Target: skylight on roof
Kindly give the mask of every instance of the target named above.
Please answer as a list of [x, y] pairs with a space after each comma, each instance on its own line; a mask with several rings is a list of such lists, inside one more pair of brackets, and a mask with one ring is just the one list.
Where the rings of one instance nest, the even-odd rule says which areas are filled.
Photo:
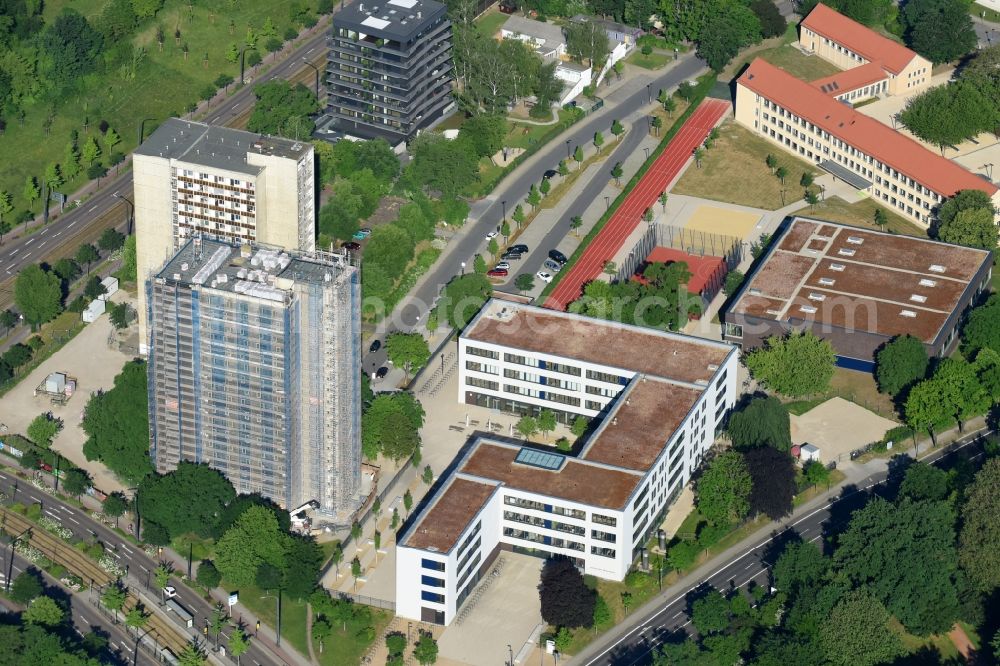
[[364, 26], [377, 29], [384, 29], [391, 24], [390, 22], [385, 20], [370, 16], [368, 16], [361, 22]]
[[844, 264], [836, 263], [831, 263], [829, 268], [833, 271], [844, 271], [845, 267], [845, 265]]
[[833, 286], [835, 283], [835, 279], [827, 277], [821, 277], [818, 281], [820, 285], [827, 286]]
[[798, 307], [800, 311], [805, 313], [810, 314], [817, 312], [817, 308], [813, 306], [807, 305], [802, 305]]
[[900, 316], [910, 318], [915, 318], [918, 314], [914, 311], [906, 309], [900, 311]]
[[855, 256], [856, 250], [852, 248], [840, 248], [838, 251], [838, 255], [842, 256], [851, 257]]
[[925, 295], [912, 294], [910, 297], [910, 301], [921, 303], [925, 303], [927, 299]]
[[820, 293], [813, 292], [808, 295], [808, 300], [819, 301], [824, 301], [826, 297], [825, 295]]
[[514, 462], [550, 471], [556, 471], [560, 470], [566, 460], [565, 456], [527, 448], [521, 448], [518, 453]]
[[849, 236], [847, 239], [847, 243], [858, 245], [863, 244], [864, 240], [863, 238], [855, 236]]
[[397, 6], [402, 7], [407, 9], [411, 9], [417, 5], [417, 0], [388, 0], [388, 4]]
[[919, 285], [925, 287], [935, 287], [937, 283], [936, 281], [931, 279], [924, 278], [919, 280]]
[[936, 264], [932, 264], [929, 268], [930, 272], [940, 273], [944, 273], [946, 269], [945, 268], [944, 266]]

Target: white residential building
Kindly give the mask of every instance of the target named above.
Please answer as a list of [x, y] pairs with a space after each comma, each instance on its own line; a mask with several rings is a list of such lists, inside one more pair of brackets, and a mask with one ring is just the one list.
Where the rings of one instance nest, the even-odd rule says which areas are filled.
[[737, 349], [727, 344], [492, 299], [466, 329], [459, 341], [460, 401], [520, 414], [535, 414], [551, 408], [564, 423], [578, 416], [599, 417], [571, 455], [551, 448], [481, 436], [470, 444], [397, 542], [396, 611], [399, 616], [448, 625], [502, 549], [542, 556], [563, 555], [572, 558], [585, 573], [621, 581], [660, 523], [673, 499], [690, 479], [737, 397]]

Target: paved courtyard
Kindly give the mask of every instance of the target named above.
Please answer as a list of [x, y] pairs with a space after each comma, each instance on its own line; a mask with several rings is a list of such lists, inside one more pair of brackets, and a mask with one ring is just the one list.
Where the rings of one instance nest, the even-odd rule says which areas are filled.
[[[848, 462], [851, 451], [881, 439], [888, 430], [899, 424], [840, 397], [835, 397], [819, 405], [800, 416], [791, 415], [791, 436], [793, 444], [810, 443], [820, 448], [820, 462], [827, 463], [834, 460], [840, 463]], [[850, 428], [845, 428], [843, 424], [850, 424]]]
[[[31, 421], [40, 414], [50, 412], [56, 417], [62, 419], [64, 426], [53, 442], [52, 448], [89, 473], [96, 487], [106, 493], [125, 488], [101, 463], [87, 461], [82, 450], [86, 435], [80, 426], [86, 405], [92, 393], [112, 388], [116, 376], [131, 356], [109, 346], [108, 339], [114, 330], [106, 313], [92, 323], [86, 325], [79, 334], [31, 373], [3, 398], [0, 408], [0, 421], [7, 425], [10, 432], [24, 434]], [[34, 396], [34, 390], [51, 372], [64, 372], [78, 379], [76, 393], [63, 405], [53, 405], [45, 395]], [[134, 308], [134, 302], [125, 291], [120, 290], [110, 299], [115, 302], [129, 302]]]

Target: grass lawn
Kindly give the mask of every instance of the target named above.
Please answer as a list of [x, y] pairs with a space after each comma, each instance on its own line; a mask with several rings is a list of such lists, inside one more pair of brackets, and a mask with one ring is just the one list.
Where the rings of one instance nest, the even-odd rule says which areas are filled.
[[[803, 189], [799, 184], [802, 174], [807, 171], [817, 173], [813, 167], [739, 125], [734, 120], [728, 120], [721, 126], [719, 137], [711, 150], [705, 150], [701, 168], [689, 167], [672, 191], [676, 193], [770, 210], [782, 208], [781, 190], [785, 189], [785, 202], [790, 203], [803, 197]], [[777, 158], [779, 166], [785, 167], [788, 171], [784, 184], [772, 174], [765, 161], [769, 154]]]
[[672, 60], [672, 55], [654, 50], [651, 54], [647, 55], [642, 54], [638, 49], [633, 54], [626, 58], [626, 63], [647, 69], [654, 70], [664, 67], [668, 62]]
[[933, 635], [926, 637], [909, 634], [897, 619], [891, 618], [889, 624], [890, 628], [898, 633], [906, 653], [913, 654], [922, 649], [929, 649], [938, 653], [943, 663], [953, 659], [958, 660], [959, 654], [954, 644], [947, 634]]
[[796, 23], [788, 23], [784, 35], [764, 40], [757, 44], [741, 51], [739, 55], [730, 62], [718, 77], [719, 81], [728, 82], [739, 74], [760, 54], [778, 47], [796, 42], [798, 38]]
[[890, 419], [898, 419], [890, 396], [879, 393], [873, 375], [866, 373], [836, 367], [830, 386], [831, 397], [837, 395]]
[[[537, 143], [559, 123], [540, 125], [520, 122], [512, 119], [508, 133], [504, 140], [504, 146], [527, 149]], [[560, 109], [558, 117], [560, 122], [567, 124], [571, 123], [577, 112]], [[547, 119], [541, 119], [542, 123], [551, 120], [551, 116]]]
[[761, 52], [756, 55], [802, 80], [811, 81], [835, 74], [841, 71], [839, 68], [815, 55], [806, 55], [793, 45], [785, 44]]
[[[318, 662], [323, 666], [341, 666], [345, 664], [359, 664], [364, 655], [371, 645], [349, 632], [345, 633], [340, 626], [336, 626], [331, 637], [324, 646], [324, 650], [321, 655], [318, 642], [314, 642], [314, 649]], [[380, 636], [392, 619], [392, 615], [387, 611], [372, 608], [372, 613], [376, 638]]]
[[870, 197], [851, 204], [838, 197], [828, 197], [814, 207], [806, 206], [792, 214], [799, 215], [848, 224], [871, 229], [879, 229], [874, 223], [874, 216], [876, 208], [881, 208], [886, 215], [888, 220], [885, 230], [909, 236], [927, 237], [926, 231], [907, 219], [878, 204]]
[[[26, 107], [24, 124], [10, 118], [0, 140], [0, 155], [17, 155], [18, 159], [0, 160], [0, 189], [13, 193], [15, 210], [27, 209], [28, 205], [21, 195], [26, 178], [31, 175], [41, 178], [47, 164], [62, 162], [71, 131], [79, 130], [81, 143], [88, 137], [83, 128], [85, 118], [89, 119], [89, 131], [93, 136], [100, 121], [105, 119], [123, 140], [112, 150], [125, 154], [135, 149], [140, 121], [147, 118], [146, 135], [163, 119], [184, 113], [189, 104], [198, 100], [203, 89], [220, 75], [239, 76], [239, 65], [227, 62], [224, 54], [232, 42], [242, 42], [249, 23], [259, 32], [266, 17], [271, 17], [280, 37], [289, 26], [289, 8], [294, 0], [249, 0], [231, 5], [216, 2], [192, 4], [190, 14], [187, 0], [168, 0], [155, 18], [140, 29], [131, 43], [146, 50], [133, 80], [125, 80], [116, 66], [107, 72], [88, 75], [79, 82], [81, 92], [53, 104], [45, 99]], [[106, 3], [98, 0], [54, 0], [44, 4], [47, 23], [69, 5], [91, 19], [98, 15]], [[59, 189], [70, 193], [87, 180], [82, 174]], [[155, 40], [156, 25], [164, 26], [167, 37], [161, 51]], [[50, 130], [47, 134], [42, 127], [51, 105], [54, 113]], [[173, 30], [181, 30], [180, 44], [174, 43]], [[106, 160], [109, 151], [103, 144], [101, 160]], [[235, 24], [235, 34], [230, 34], [230, 19]], [[183, 43], [190, 48], [186, 58], [183, 53]], [[263, 54], [266, 63], [272, 56]]]
[[171, 548], [183, 557], [187, 557], [190, 549], [193, 561], [205, 559], [212, 559], [214, 552], [214, 542], [210, 539], [204, 539], [192, 533], [179, 536], [174, 539], [171, 544]]
[[[304, 600], [295, 600], [286, 595], [282, 595], [282, 616], [281, 637], [291, 643], [295, 649], [308, 658], [308, 639], [306, 630], [307, 604]], [[246, 586], [239, 589], [239, 601], [256, 615], [263, 624], [276, 628], [276, 596], [272, 593], [266, 594], [256, 586]], [[223, 581], [222, 588], [229, 590], [237, 590], [234, 586], [228, 584]]]
[[1000, 12], [988, 8], [979, 4], [975, 3], [971, 5], [969, 10], [972, 15], [985, 19], [987, 21], [1000, 23]]
[[489, 37], [494, 37], [500, 30], [502, 26], [507, 20], [509, 16], [499, 11], [497, 7], [493, 6], [481, 16], [475, 20], [475, 25], [482, 34]]

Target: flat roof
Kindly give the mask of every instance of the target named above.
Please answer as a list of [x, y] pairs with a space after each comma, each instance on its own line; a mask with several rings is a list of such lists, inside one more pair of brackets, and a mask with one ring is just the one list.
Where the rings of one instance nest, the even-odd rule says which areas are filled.
[[452, 477], [444, 491], [438, 495], [433, 504], [422, 516], [419, 522], [407, 534], [402, 545], [425, 550], [447, 553], [456, 545], [458, 539], [478, 512], [484, 507], [497, 488], [496, 483], [489, 483], [462, 478]]
[[355, 2], [340, 9], [333, 17], [333, 26], [350, 28], [362, 33], [405, 43], [446, 13], [446, 6], [434, 0], [377, 0], [373, 2]]
[[468, 340], [491, 343], [525, 351], [551, 355], [689, 383], [708, 382], [732, 350], [730, 345], [675, 333], [592, 318], [555, 310], [491, 299], [463, 332], [462, 337]]
[[644, 473], [650, 469], [674, 433], [684, 420], [702, 394], [702, 390], [681, 386], [656, 378], [640, 378], [636, 377], [616, 400], [617, 408], [604, 419], [581, 453], [581, 459], [639, 471]]
[[190, 239], [165, 264], [156, 276], [171, 282], [200, 286], [258, 297], [266, 300], [283, 301], [296, 281], [322, 285], [344, 270], [357, 270], [347, 264], [344, 256], [317, 252], [310, 255], [274, 248], [246, 245], [234, 245], [221, 241], [206, 239]]
[[565, 37], [561, 28], [555, 24], [539, 21], [516, 15], [510, 15], [500, 29], [519, 34], [523, 34], [542, 41], [549, 47], [554, 47], [559, 44], [565, 43]]
[[891, 72], [898, 74], [918, 55], [903, 45], [894, 41], [819, 2], [800, 24], [818, 34], [828, 38], [870, 61], [879, 61]]
[[546, 470], [533, 465], [520, 463], [516, 459], [522, 447], [481, 438], [457, 470], [459, 474], [497, 482], [513, 489], [613, 510], [620, 510], [624, 508], [630, 496], [644, 477], [641, 473], [600, 464], [590, 460], [568, 457], [559, 470]]
[[312, 149], [312, 145], [307, 141], [302, 142], [176, 118], [168, 118], [134, 152], [139, 155], [167, 158], [207, 167], [254, 175], [262, 171], [263, 167], [247, 163], [247, 155], [252, 152], [297, 160]]
[[809, 83], [824, 93], [833, 96], [840, 95], [889, 78], [881, 64], [877, 62], [871, 62], [815, 80]]
[[823, 93], [819, 89], [760, 58], [756, 58], [738, 80], [738, 84], [774, 102], [868, 155], [875, 158], [942, 196], [949, 197], [961, 190], [970, 189], [981, 190], [991, 196], [998, 191], [996, 186], [953, 162], [926, 148], [916, 141], [870, 117]]
[[791, 323], [808, 321], [890, 337], [908, 333], [930, 345], [935, 341], [948, 318], [959, 304], [967, 286], [991, 255], [988, 251], [947, 244], [927, 239], [879, 232], [818, 220], [795, 218], [775, 240], [772, 249], [729, 307], [727, 313]]

